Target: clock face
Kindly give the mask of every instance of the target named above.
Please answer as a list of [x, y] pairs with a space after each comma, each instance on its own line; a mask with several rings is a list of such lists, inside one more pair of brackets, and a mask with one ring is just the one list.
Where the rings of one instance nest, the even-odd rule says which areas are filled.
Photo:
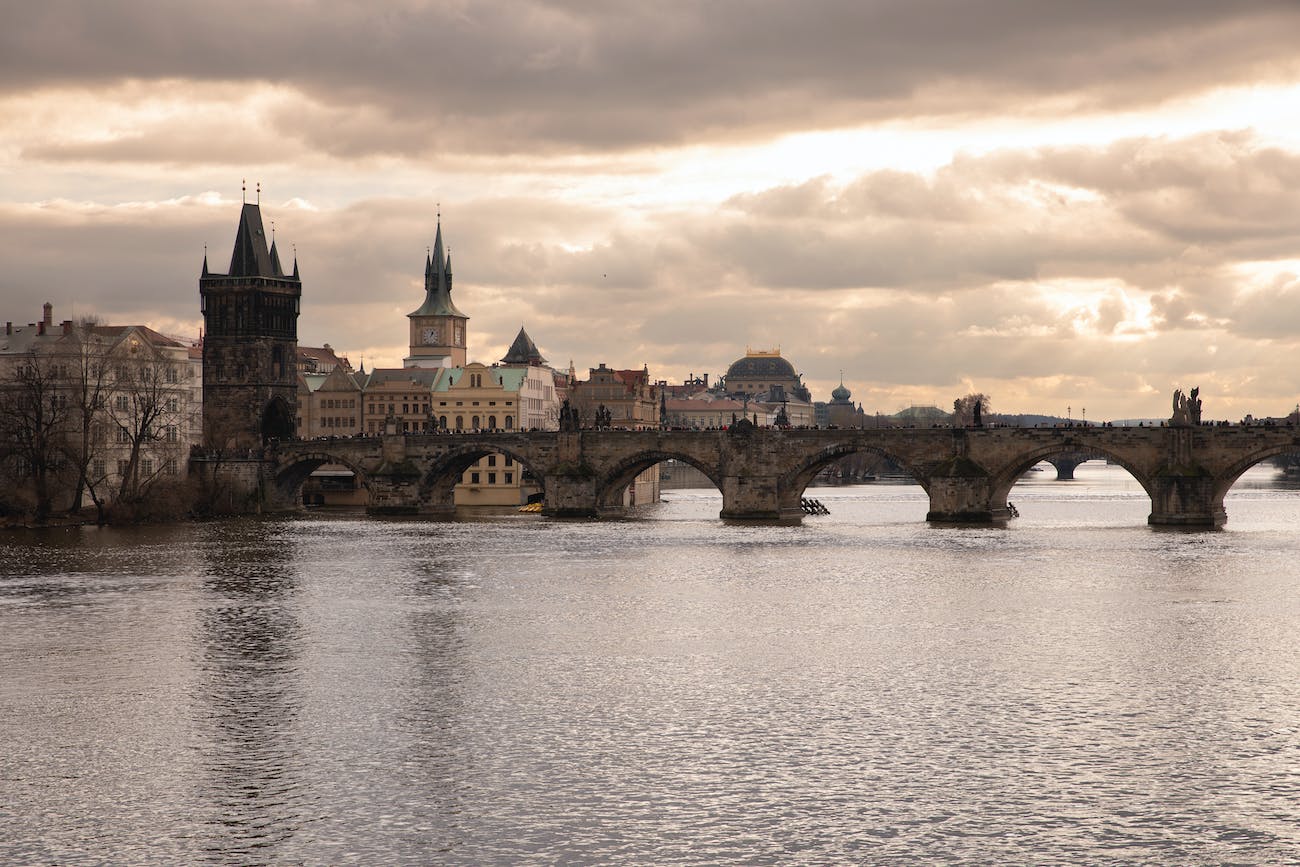
[[422, 338], [425, 345], [434, 345], [440, 343], [440, 330], [436, 327], [425, 327], [422, 331]]

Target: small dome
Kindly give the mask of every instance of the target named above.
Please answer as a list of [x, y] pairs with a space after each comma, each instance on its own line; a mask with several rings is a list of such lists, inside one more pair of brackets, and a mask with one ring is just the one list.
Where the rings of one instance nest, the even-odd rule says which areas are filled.
[[729, 367], [726, 375], [727, 379], [738, 378], [742, 379], [755, 377], [770, 378], [782, 377], [795, 378], [797, 375], [792, 365], [779, 355], [755, 355], [751, 354], [737, 360]]
[[833, 390], [831, 394], [833, 401], [840, 403], [847, 403], [851, 397], [851, 391], [844, 386], [843, 381], [841, 384]]

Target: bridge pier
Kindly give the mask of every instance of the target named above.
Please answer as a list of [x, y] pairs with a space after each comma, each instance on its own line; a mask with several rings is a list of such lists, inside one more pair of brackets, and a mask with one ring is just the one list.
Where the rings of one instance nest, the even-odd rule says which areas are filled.
[[1207, 473], [1194, 471], [1186, 473], [1160, 473], [1153, 477], [1150, 487], [1152, 510], [1148, 518], [1149, 525], [1200, 528], [1220, 528], [1226, 523], [1226, 513], [1221, 495], [1216, 494], [1216, 481]]
[[544, 505], [543, 514], [555, 517], [599, 517], [601, 513], [598, 502], [597, 481], [593, 474], [563, 475], [553, 473], [544, 476]]
[[369, 514], [416, 514], [421, 512], [419, 496], [419, 475], [384, 473], [373, 473], [370, 477], [370, 495], [366, 510]]
[[721, 491], [724, 503], [719, 518], [735, 521], [798, 523], [802, 521], [804, 513], [800, 504], [800, 491], [783, 497], [778, 476], [727, 475], [722, 478]]
[[944, 476], [930, 478], [928, 485], [930, 509], [926, 517], [927, 521], [938, 523], [991, 523], [1007, 520], [1011, 517], [1005, 501], [994, 502], [991, 479], [987, 476], [968, 476], [962, 477]]
[[1055, 467], [1057, 474], [1057, 480], [1074, 480], [1074, 472], [1077, 467], [1087, 460], [1062, 456], [1061, 457], [1049, 458], [1046, 461]]
[[379, 467], [368, 474], [370, 494], [366, 512], [374, 514], [417, 514], [420, 510], [420, 468], [406, 456], [405, 435], [389, 432], [381, 436], [381, 461]]

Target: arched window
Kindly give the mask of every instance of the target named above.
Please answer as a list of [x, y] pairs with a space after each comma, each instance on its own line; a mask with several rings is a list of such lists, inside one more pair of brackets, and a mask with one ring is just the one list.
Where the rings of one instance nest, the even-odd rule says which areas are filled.
[[495, 415], [490, 415], [487, 419], [487, 425], [488, 429], [493, 430], [497, 429], [497, 420]]
[[471, 429], [479, 429], [480, 425], [480, 416], [474, 415], [471, 419]]
[[509, 415], [506, 415], [504, 420], [505, 424], [505, 429], [509, 430], [513, 429], [513, 416]]
[[443, 415], [439, 417], [438, 424], [441, 429], [447, 429], [447, 416]]
[[455, 419], [455, 429], [459, 431], [464, 429], [464, 420], [463, 416], [458, 415]]

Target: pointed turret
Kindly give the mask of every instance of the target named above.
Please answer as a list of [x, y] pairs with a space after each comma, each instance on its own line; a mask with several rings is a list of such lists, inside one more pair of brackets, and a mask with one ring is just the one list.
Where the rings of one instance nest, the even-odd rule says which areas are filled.
[[268, 250], [259, 205], [245, 203], [243, 206], [228, 275], [232, 277], [272, 277], [277, 276]]
[[210, 274], [209, 270], [207, 253], [205, 248], [205, 253], [204, 255], [201, 276], [206, 278]]
[[527, 333], [523, 326], [505, 356], [501, 359], [501, 363], [513, 365], [529, 365], [540, 366], [546, 364], [546, 359], [542, 357], [538, 349]]
[[298, 261], [295, 253], [293, 265], [292, 279], [296, 280], [300, 280]]
[[269, 253], [270, 264], [272, 269], [272, 276], [281, 277], [285, 276], [281, 265], [275, 240], [273, 238]]
[[469, 318], [456, 308], [451, 298], [452, 281], [449, 263], [445, 257], [440, 222], [437, 229], [432, 259], [427, 265], [425, 285], [426, 297], [420, 308], [407, 315], [412, 316], [453, 316]]

